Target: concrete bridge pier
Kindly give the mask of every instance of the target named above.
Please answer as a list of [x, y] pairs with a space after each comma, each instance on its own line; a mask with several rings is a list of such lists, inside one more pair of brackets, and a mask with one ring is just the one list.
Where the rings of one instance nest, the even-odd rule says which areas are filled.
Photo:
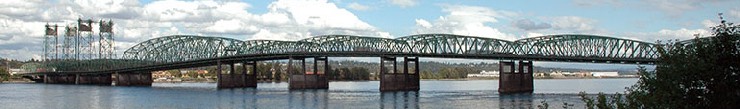
[[500, 61], [499, 64], [500, 77], [499, 80], [499, 87], [498, 92], [502, 94], [521, 93], [533, 93], [533, 66], [532, 61], [521, 61], [520, 59], [518, 68], [514, 61]]
[[75, 84], [76, 80], [76, 76], [71, 74], [45, 74], [43, 78], [44, 78], [44, 83], [49, 84]]
[[112, 78], [111, 74], [76, 74], [75, 84], [95, 85], [111, 85], [112, 83]]
[[[419, 91], [419, 66], [418, 57], [411, 58], [407, 57], [404, 57], [402, 74], [397, 71], [396, 57], [381, 57], [380, 76], [380, 91], [384, 92], [387, 91]], [[392, 69], [386, 68], [386, 67], [392, 66]]]
[[137, 71], [139, 72], [134, 72], [126, 73], [118, 72], [114, 75], [116, 75], [115, 82], [115, 86], [151, 86], [151, 85], [153, 81], [152, 77], [151, 72], [145, 71]]
[[[236, 69], [235, 63], [230, 63], [229, 66], [229, 71], [231, 71], [227, 74], [222, 73], [222, 65], [220, 61], [219, 61], [217, 66], [217, 70], [218, 80], [217, 87], [218, 89], [233, 88], [235, 88], [256, 87], [257, 85], [256, 75], [257, 63], [256, 61], [244, 62], [242, 64], [243, 68], [242, 72], [237, 74]], [[250, 66], [252, 70], [250, 70], [246, 67]], [[247, 73], [250, 72], [250, 74]]]
[[[328, 71], [330, 71], [328, 64], [328, 57], [314, 57], [313, 63], [313, 67], [312, 72], [306, 72], [305, 57], [300, 58], [301, 64], [301, 68], [298, 74], [290, 73], [289, 85], [289, 89], [293, 90], [296, 89], [328, 89], [329, 85], [328, 83], [328, 79], [326, 75]], [[293, 71], [292, 61], [295, 60], [290, 56], [288, 66], [288, 72]], [[320, 64], [323, 64], [323, 66], [319, 67]]]
[[[257, 65], [258, 65], [257, 61], [247, 61], [249, 62], [244, 62], [243, 65], [242, 75], [244, 78], [244, 86], [242, 87], [252, 87], [256, 88], [257, 86], [258, 81], [257, 78]], [[248, 70], [248, 66], [251, 66], [251, 69]]]

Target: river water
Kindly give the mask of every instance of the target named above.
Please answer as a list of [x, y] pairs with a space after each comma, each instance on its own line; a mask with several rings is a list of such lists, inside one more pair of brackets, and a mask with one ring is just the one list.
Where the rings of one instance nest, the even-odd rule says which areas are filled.
[[216, 83], [155, 83], [150, 87], [129, 87], [78, 85], [26, 84], [0, 84], [0, 109], [21, 109], [25, 108], [40, 109], [56, 108], [65, 109], [138, 109], [146, 108], [169, 109], [240, 108], [267, 108], [272, 109], [291, 108], [295, 109], [328, 108], [350, 108], [354, 109], [363, 108], [434, 108], [453, 109], [504, 108], [536, 108], [545, 100], [553, 108], [562, 108], [563, 103], [574, 104], [570, 107], [580, 108], [584, 106], [577, 93], [583, 91], [590, 93], [607, 92], [605, 93], [624, 92], [624, 88], [636, 83], [637, 78], [622, 78], [618, 79], [534, 79], [534, 94], [504, 95], [499, 95], [496, 90], [498, 86], [498, 80], [439, 81], [425, 80], [420, 82], [420, 92], [390, 92], [382, 93], [378, 91], [379, 81], [343, 82], [330, 82], [330, 90], [311, 90], [289, 91], [287, 83], [259, 83], [257, 88], [228, 89], [216, 90]]

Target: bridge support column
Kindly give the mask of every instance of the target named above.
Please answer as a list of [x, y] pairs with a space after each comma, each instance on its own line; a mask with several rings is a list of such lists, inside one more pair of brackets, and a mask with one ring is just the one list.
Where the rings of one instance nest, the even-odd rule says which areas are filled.
[[[381, 57], [380, 76], [380, 91], [419, 91], [419, 70], [418, 57], [412, 58], [404, 57], [403, 68], [402, 73], [397, 72], [396, 67], [397, 66], [396, 61], [396, 57]], [[388, 62], [393, 66], [393, 69], [386, 69]], [[413, 65], [408, 65], [411, 63]]]
[[75, 81], [76, 77], [75, 75], [67, 74], [48, 74], [44, 75], [44, 83], [51, 84], [75, 84], [76, 80]]
[[[328, 58], [326, 57], [314, 57], [313, 64], [313, 68], [312, 72], [306, 72], [305, 59], [305, 57], [301, 59], [301, 72], [298, 74], [291, 73], [291, 75], [289, 81], [289, 89], [293, 90], [296, 89], [328, 89], [329, 85], [328, 84], [328, 79], [326, 75], [324, 74], [328, 74], [326, 72], [330, 71], [329, 67], [328, 66]], [[292, 71], [292, 62], [293, 58], [291, 57], [289, 60], [289, 64], [288, 66], [289, 72]], [[319, 67], [319, 64], [323, 64], [323, 66]]]
[[502, 94], [515, 93], [533, 93], [533, 66], [532, 61], [519, 61], [519, 67], [516, 66], [515, 62], [511, 61], [500, 61], [499, 64], [500, 77], [499, 80], [499, 87], [498, 92]]
[[[218, 78], [217, 89], [234, 88], [257, 87], [256, 72], [257, 65], [256, 61], [251, 61], [251, 63], [247, 63], [247, 62], [242, 63], [243, 69], [241, 73], [239, 74], [236, 73], [236, 67], [234, 63], [229, 64], [230, 68], [230, 73], [228, 74], [224, 74], [220, 71], [222, 71], [221, 66], [221, 62], [218, 62], [218, 72], [217, 70]], [[251, 66], [251, 74], [247, 74], [248, 68], [247, 70], [247, 66]]]
[[151, 85], [153, 81], [152, 77], [151, 72], [145, 71], [147, 72], [140, 72], [124, 73], [118, 72], [120, 73], [116, 73], [115, 85], [118, 86], [151, 86]]
[[[257, 61], [250, 61], [248, 62], [244, 62], [243, 65], [243, 70], [242, 75], [244, 78], [244, 86], [242, 87], [257, 87], [258, 80], [257, 79], [257, 65], [258, 65]], [[251, 69], [249, 70], [246, 68], [249, 66], [251, 66]]]
[[75, 84], [95, 85], [111, 85], [112, 81], [112, 79], [111, 74], [77, 74]]

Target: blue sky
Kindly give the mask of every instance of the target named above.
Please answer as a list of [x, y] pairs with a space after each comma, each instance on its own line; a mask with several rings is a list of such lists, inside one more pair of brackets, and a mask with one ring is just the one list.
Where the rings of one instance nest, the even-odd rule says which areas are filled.
[[[616, 3], [611, 3], [601, 2], [606, 0], [595, 0], [591, 1], [585, 0], [581, 2], [593, 2], [593, 4], [587, 3], [577, 3], [580, 1], [562, 0], [516, 0], [512, 1], [508, 0], [464, 0], [460, 1], [440, 0], [415, 1], [415, 4], [411, 6], [398, 6], [386, 1], [358, 0], [337, 0], [329, 2], [334, 3], [340, 7], [346, 8], [364, 21], [379, 28], [383, 31], [387, 31], [396, 36], [400, 36], [412, 34], [415, 19], [423, 19], [432, 20], [445, 15], [442, 9], [444, 5], [460, 5], [485, 7], [493, 10], [508, 11], [522, 14], [515, 17], [504, 19], [497, 23], [486, 23], [487, 26], [501, 28], [506, 27], [510, 27], [512, 21], [524, 19], [530, 19], [536, 21], [542, 21], [543, 17], [574, 16], [597, 20], [593, 26], [607, 30], [613, 34], [639, 32], [653, 32], [665, 29], [698, 28], [705, 28], [701, 21], [708, 20], [717, 20], [717, 14], [722, 12], [726, 13], [730, 10], [735, 9], [731, 5], [740, 5], [738, 2], [725, 2], [695, 1], [694, 9], [678, 10], [665, 10], [658, 8], [654, 8], [656, 4], [652, 5], [647, 1], [613, 1]], [[251, 11], [258, 14], [267, 12], [267, 5], [272, 1], [245, 1], [253, 4], [253, 8], [248, 9]], [[355, 3], [369, 7], [365, 10], [350, 9], [349, 5]], [[672, 2], [683, 2], [690, 3], [692, 2], [677, 0]], [[522, 32], [512, 34], [524, 35]], [[737, 18], [728, 18], [734, 20]]]
[[[740, 1], [734, 0], [423, 0], [244, 0], [230, 0], [218, 1], [201, 0], [195, 1], [183, 0], [141, 0], [61, 0], [41, 1], [19, 0], [1, 0], [0, 5], [0, 29], [5, 30], [0, 32], [0, 57], [22, 60], [41, 57], [43, 25], [48, 23], [62, 25], [71, 24], [79, 18], [90, 19], [109, 19], [114, 21], [114, 32], [116, 32], [116, 51], [119, 55], [126, 49], [140, 42], [153, 38], [177, 34], [185, 34], [228, 37], [243, 40], [267, 39], [272, 40], [298, 40], [314, 36], [330, 34], [345, 34], [393, 38], [415, 34], [436, 33], [467, 35], [511, 40], [553, 34], [591, 34], [653, 42], [657, 40], [690, 39], [694, 34], [709, 35], [709, 27], [716, 25], [718, 21], [717, 13], [724, 13], [725, 18], [732, 23], [740, 20]], [[570, 66], [570, 64], [558, 64], [557, 65]], [[601, 65], [608, 67], [613, 65]]]

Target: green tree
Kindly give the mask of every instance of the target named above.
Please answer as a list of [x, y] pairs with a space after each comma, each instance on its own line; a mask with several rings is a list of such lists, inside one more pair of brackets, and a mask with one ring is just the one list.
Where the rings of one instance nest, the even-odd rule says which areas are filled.
[[[668, 42], [663, 46], [659, 46], [658, 50], [660, 57], [658, 62], [654, 71], [648, 71], [641, 67], [639, 69], [640, 78], [637, 84], [629, 88], [626, 92], [624, 102], [617, 98], [622, 96], [612, 96], [612, 102], [608, 102], [604, 104], [596, 103], [596, 107], [603, 107], [652, 108], [740, 108], [740, 55], [738, 46], [740, 45], [740, 35], [739, 26], [732, 23], [728, 23], [722, 18], [720, 13], [721, 24], [712, 28], [713, 32], [713, 37], [701, 38], [695, 38], [691, 43], [681, 42]], [[582, 97], [585, 99], [592, 99], [587, 97]], [[598, 97], [600, 102], [602, 97]]]
[[351, 79], [354, 80], [369, 80], [370, 78], [370, 74], [368, 69], [361, 67], [354, 67], [352, 68], [351, 69], [351, 73], [355, 76]]
[[284, 75], [282, 70], [279, 69], [282, 68], [281, 64], [277, 63], [275, 63], [272, 68], [273, 69], [275, 70], [275, 81], [278, 81], [287, 80], [285, 76], [285, 73]]
[[8, 69], [5, 68], [7, 67], [4, 67], [0, 68], [0, 82], [9, 80], [10, 76], [9, 71], [8, 73]]
[[167, 73], [175, 77], [179, 77], [177, 78], [181, 77], [181, 72], [178, 70], [168, 70]]
[[261, 78], [259, 79], [265, 81], [269, 81], [273, 80], [273, 75], [271, 71], [270, 72], [270, 67], [273, 65], [266, 63], [259, 63], [257, 66], [257, 73], [255, 74], [258, 74], [258, 78]]
[[350, 74], [350, 69], [346, 67], [340, 69], [340, 73], [341, 77], [340, 75], [340, 80], [351, 80], [352, 74], [351, 72]]

